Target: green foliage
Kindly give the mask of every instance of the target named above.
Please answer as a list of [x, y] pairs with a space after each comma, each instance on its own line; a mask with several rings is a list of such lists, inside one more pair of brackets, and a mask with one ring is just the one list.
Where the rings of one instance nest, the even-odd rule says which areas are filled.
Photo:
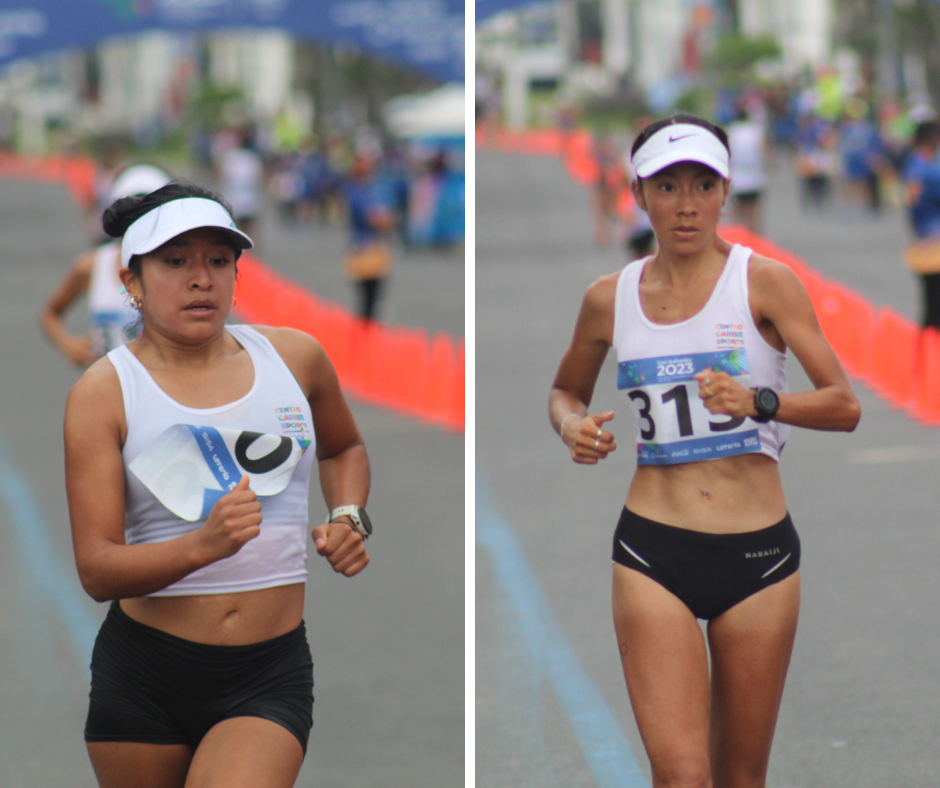
[[635, 128], [637, 119], [648, 114], [643, 106], [625, 105], [614, 105], [610, 103], [590, 102], [585, 105], [578, 119], [578, 126], [586, 128], [594, 134], [601, 136], [610, 134], [625, 133]]
[[245, 104], [245, 97], [240, 88], [232, 86], [222, 86], [209, 82], [203, 82], [190, 103], [189, 108], [194, 120], [210, 127], [214, 128], [231, 121], [231, 116], [243, 108]]
[[683, 112], [688, 113], [702, 117], [711, 117], [713, 113], [714, 97], [713, 91], [703, 86], [694, 86], [682, 93], [676, 100], [674, 110], [677, 112]]
[[722, 85], [735, 85], [748, 79], [755, 63], [762, 60], [775, 60], [781, 57], [782, 51], [776, 40], [770, 35], [750, 38], [737, 34], [728, 34], [719, 39], [709, 59], [708, 68], [713, 71]]

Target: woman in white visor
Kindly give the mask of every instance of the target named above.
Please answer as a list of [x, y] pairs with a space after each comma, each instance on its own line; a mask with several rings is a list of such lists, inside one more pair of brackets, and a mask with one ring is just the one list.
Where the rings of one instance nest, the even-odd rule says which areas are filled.
[[[637, 466], [613, 540], [613, 614], [624, 674], [637, 722], [652, 768], [653, 786], [764, 787], [771, 742], [796, 629], [799, 604], [799, 540], [788, 513], [777, 465], [790, 425], [826, 430], [854, 430], [861, 408], [819, 326], [806, 291], [789, 267], [722, 240], [716, 229], [729, 192], [729, 151], [724, 130], [694, 116], [680, 115], [650, 124], [635, 141], [631, 157], [637, 176], [632, 185], [638, 205], [648, 213], [658, 244], [657, 252], [593, 283], [586, 292], [570, 346], [560, 365], [550, 396], [550, 419], [577, 463], [596, 464], [617, 445], [607, 425], [615, 413], [589, 413], [595, 382], [609, 349], [616, 351], [618, 385], [635, 417]], [[789, 347], [815, 388], [789, 394], [783, 364]], [[697, 618], [708, 622], [704, 639]]]
[[[136, 329], [137, 313], [130, 306], [118, 273], [122, 266], [120, 258], [120, 242], [111, 240], [79, 256], [49, 298], [40, 315], [40, 324], [47, 336], [67, 360], [77, 366], [87, 366], [112, 349], [132, 338]], [[123, 197], [147, 194], [160, 188], [170, 182], [170, 176], [159, 168], [144, 163], [126, 167], [115, 179], [111, 188], [111, 203]], [[70, 332], [64, 318], [69, 309], [83, 296], [87, 296], [89, 332], [78, 336]]]
[[105, 212], [104, 227], [112, 237], [121, 238], [122, 279], [142, 325], [137, 337], [93, 364], [71, 390], [65, 414], [66, 479], [76, 564], [83, 586], [95, 600], [112, 602], [95, 644], [85, 742], [100, 785], [107, 788], [207, 786], [292, 786], [302, 763], [312, 722], [312, 662], [302, 619], [306, 570], [309, 477], [315, 464], [329, 515], [311, 532], [316, 548], [340, 574], [354, 576], [370, 562], [362, 541], [372, 531], [365, 509], [370, 480], [367, 453], [327, 355], [313, 337], [292, 329], [227, 324], [235, 290], [237, 261], [252, 239], [238, 230], [222, 198], [198, 187], [172, 183], [144, 196], [121, 199]]

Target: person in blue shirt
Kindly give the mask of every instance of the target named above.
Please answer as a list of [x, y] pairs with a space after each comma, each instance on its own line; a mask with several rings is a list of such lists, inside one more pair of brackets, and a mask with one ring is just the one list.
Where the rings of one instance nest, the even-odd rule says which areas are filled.
[[832, 202], [832, 183], [837, 167], [835, 148], [837, 147], [837, 134], [831, 123], [810, 113], [806, 113], [800, 116], [798, 123], [798, 131], [795, 138], [796, 154], [795, 165], [801, 184], [800, 199], [804, 213], [815, 211], [820, 212], [830, 207]]
[[388, 236], [394, 225], [394, 217], [386, 202], [382, 199], [373, 179], [373, 162], [368, 156], [360, 154], [355, 157], [342, 191], [347, 205], [351, 247], [345, 266], [347, 276], [356, 284], [360, 294], [359, 315], [367, 320], [373, 320], [382, 285], [391, 267], [391, 252]]
[[883, 165], [884, 146], [879, 132], [866, 115], [868, 105], [856, 98], [849, 106], [846, 117], [841, 128], [839, 144], [842, 153], [844, 178], [851, 200], [859, 205], [864, 205], [873, 213], [878, 213], [881, 208], [881, 201], [879, 181], [879, 172]]
[[940, 162], [937, 157], [940, 146], [940, 124], [935, 119], [919, 123], [914, 132], [911, 149], [903, 173], [905, 201], [916, 245], [926, 250], [924, 241], [936, 240], [935, 265], [924, 259], [917, 267], [922, 284], [923, 302], [923, 327], [931, 326], [940, 329]]

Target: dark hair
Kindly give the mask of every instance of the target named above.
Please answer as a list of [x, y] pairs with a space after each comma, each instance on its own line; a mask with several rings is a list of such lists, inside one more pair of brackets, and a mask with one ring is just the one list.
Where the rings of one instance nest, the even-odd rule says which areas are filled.
[[[102, 221], [103, 230], [112, 238], [122, 238], [129, 226], [146, 214], [158, 207], [174, 200], [196, 197], [213, 200], [223, 206], [231, 216], [233, 212], [231, 206], [220, 196], [213, 192], [196, 184], [173, 181], [149, 194], [131, 196], [118, 199], [103, 212]], [[141, 259], [139, 255], [133, 255], [127, 265], [132, 273], [139, 278]], [[236, 248], [237, 255], [242, 251]]]
[[917, 147], [923, 145], [935, 143], [940, 136], [940, 124], [935, 120], [927, 120], [917, 124], [913, 135], [912, 142], [913, 146]]
[[701, 118], [689, 114], [680, 113], [655, 121], [643, 129], [634, 141], [631, 150], [631, 159], [637, 151], [653, 134], [670, 125], [681, 124], [689, 124], [701, 126], [718, 138], [730, 154], [730, 148], [726, 132], [719, 126]]

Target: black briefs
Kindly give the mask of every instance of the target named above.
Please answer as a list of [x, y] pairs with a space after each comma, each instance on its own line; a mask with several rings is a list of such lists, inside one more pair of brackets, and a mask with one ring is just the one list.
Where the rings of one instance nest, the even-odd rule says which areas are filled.
[[235, 646], [208, 645], [185, 640], [133, 620], [114, 601], [97, 637], [91, 663], [92, 681], [85, 735], [86, 742], [135, 742], [161, 744], [187, 744], [195, 749], [208, 730], [222, 720], [245, 716], [258, 717], [278, 723], [296, 737], [305, 751], [312, 723], [313, 687], [313, 666], [303, 623], [296, 629], [278, 637], [255, 644]]
[[707, 620], [718, 616], [753, 594], [789, 576], [800, 567], [800, 545], [799, 538], [788, 513], [779, 523], [757, 531], [727, 534], [712, 534], [662, 524], [642, 517], [624, 508], [615, 532], [613, 544], [613, 561], [638, 571], [659, 583], [685, 603], [696, 617]]

